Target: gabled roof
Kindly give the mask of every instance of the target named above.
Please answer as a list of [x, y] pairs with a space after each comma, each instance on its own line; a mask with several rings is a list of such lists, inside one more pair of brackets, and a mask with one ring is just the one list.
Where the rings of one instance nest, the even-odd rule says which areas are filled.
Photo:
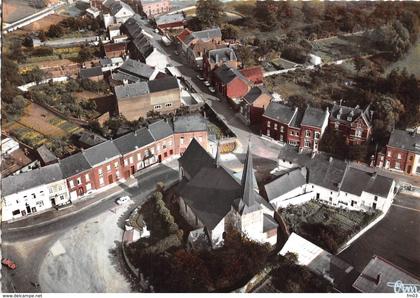
[[220, 28], [218, 27], [214, 28], [208, 29], [205, 30], [197, 31], [192, 32], [192, 36], [197, 39], [203, 40], [205, 41], [217, 38], [222, 38], [222, 34]]
[[82, 152], [89, 164], [93, 167], [98, 164], [102, 163], [102, 162], [110, 160], [118, 156], [120, 156], [120, 153], [118, 149], [111, 140], [109, 140], [92, 147], [89, 148], [83, 151]]
[[420, 154], [420, 135], [415, 132], [409, 132], [407, 131], [394, 129], [391, 133], [390, 140], [389, 138], [388, 145], [396, 148], [400, 148], [412, 152], [419, 154]]
[[328, 115], [326, 112], [320, 109], [308, 106], [305, 111], [301, 124], [301, 126], [322, 127], [323, 124]]
[[364, 110], [360, 109], [358, 105], [354, 108], [341, 105], [334, 104], [331, 110], [331, 114], [330, 115], [333, 120], [342, 122], [346, 122], [350, 123], [354, 121], [360, 117], [365, 121], [366, 125], [370, 127], [371, 126], [370, 119], [369, 110], [369, 106]]
[[247, 79], [255, 83], [262, 82], [263, 78], [263, 71], [261, 66], [253, 66], [255, 67], [250, 67], [242, 69], [240, 71]]
[[187, 132], [200, 131], [207, 131], [207, 121], [202, 115], [198, 114], [192, 114], [183, 116], [178, 116], [173, 120], [174, 132], [177, 133]]
[[179, 159], [179, 163], [188, 174], [193, 177], [199, 172], [201, 168], [208, 167], [212, 167], [214, 163], [213, 158], [209, 154], [198, 142], [194, 137], [188, 147], [184, 153]]
[[173, 77], [167, 77], [161, 79], [149, 81], [148, 85], [149, 87], [150, 92], [157, 92], [174, 89], [179, 89], [179, 86], [177, 78]]
[[111, 15], [114, 16], [119, 13], [123, 9], [130, 12], [130, 13], [134, 15], [135, 13], [131, 7], [127, 4], [121, 1], [114, 1], [109, 7]]
[[213, 63], [225, 62], [232, 61], [237, 61], [237, 58], [235, 53], [233, 49], [225, 47], [225, 48], [216, 49], [208, 51], [207, 54], [208, 59]]
[[49, 150], [45, 144], [44, 144], [41, 146], [36, 150], [39, 156], [44, 163], [50, 163], [54, 161], [57, 161], [57, 157]]
[[344, 161], [338, 159], [332, 158], [329, 159], [325, 156], [319, 155], [314, 158], [308, 161], [305, 165], [307, 167], [309, 175], [308, 179], [310, 183], [327, 188], [333, 190], [337, 191], [339, 188], [346, 169], [347, 165]]
[[271, 101], [273, 102], [270, 102], [266, 109], [264, 113], [264, 116], [277, 121], [281, 123], [289, 125], [290, 124], [297, 113], [297, 108], [290, 107], [285, 105], [281, 103], [275, 102]]
[[142, 128], [127, 134], [118, 138], [113, 141], [115, 145], [119, 151], [122, 155], [129, 153], [145, 146], [154, 142], [155, 141], [148, 128]]
[[269, 95], [265, 88], [261, 86], [253, 86], [243, 98], [248, 104], [251, 104], [257, 100], [261, 95], [265, 94]]
[[126, 98], [136, 97], [138, 96], [145, 95], [150, 93], [149, 90], [148, 84], [147, 82], [139, 81], [141, 82], [136, 82], [131, 84], [115, 86], [114, 89], [115, 95], [117, 99], [118, 100], [122, 100]]
[[119, 67], [117, 71], [126, 73], [130, 75], [145, 79], [150, 79], [153, 74], [155, 70], [154, 68], [148, 65], [137, 60], [131, 59], [129, 58]]
[[185, 28], [177, 37], [177, 39], [185, 43], [185, 42], [187, 38], [192, 32], [192, 31], [187, 28]]
[[277, 228], [279, 225], [272, 216], [269, 215], [265, 213], [263, 215], [263, 231], [264, 233], [272, 230]]
[[159, 140], [163, 139], [173, 134], [173, 131], [171, 125], [164, 119], [151, 123], [148, 127], [153, 137], [156, 141]]
[[59, 164], [52, 164], [16, 175], [7, 177], [2, 179], [1, 183], [2, 187], [2, 196], [5, 196], [46, 184], [49, 184], [63, 179], [64, 178], [61, 170]]
[[306, 168], [293, 168], [282, 174], [264, 186], [266, 194], [269, 201], [273, 200], [293, 190], [306, 184], [307, 182], [306, 172]]
[[80, 78], [83, 79], [87, 79], [91, 77], [101, 76], [103, 74], [102, 71], [102, 67], [100, 66], [96, 66], [94, 67], [88, 68], [84, 68], [80, 69]]
[[387, 197], [391, 189], [393, 183], [393, 179], [373, 173], [370, 173], [356, 168], [348, 167], [345, 173], [342, 181], [340, 190], [349, 193], [359, 196], [361, 195], [363, 191], [376, 195], [383, 197]]
[[230, 67], [225, 64], [223, 64], [223, 65], [219, 67], [214, 71], [214, 75], [222, 82], [225, 84], [227, 84], [234, 80], [234, 79], [238, 78], [248, 84], [250, 85], [253, 84], [236, 69]]
[[85, 157], [82, 153], [83, 152], [79, 152], [77, 153], [72, 155], [61, 160], [59, 160], [59, 164], [63, 174], [64, 178], [68, 178], [80, 173], [91, 169], [91, 167], [89, 163]]
[[127, 44], [123, 42], [119, 43], [108, 43], [103, 45], [103, 46], [105, 53], [109, 52], [120, 51], [125, 51], [127, 47]]

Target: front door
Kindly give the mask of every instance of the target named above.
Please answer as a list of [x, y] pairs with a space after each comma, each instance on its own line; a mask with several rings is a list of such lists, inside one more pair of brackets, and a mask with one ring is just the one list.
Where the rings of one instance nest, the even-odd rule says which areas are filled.
[[133, 166], [131, 166], [131, 175], [133, 175], [135, 171], [135, 167]]
[[375, 203], [374, 204], [373, 202], [372, 207], [375, 211], [376, 209], [377, 204]]
[[113, 183], [113, 178], [111, 174], [109, 177], [108, 175], [108, 183], [111, 184]]
[[410, 174], [412, 169], [412, 167], [410, 164], [407, 168], [407, 174]]
[[52, 206], [55, 206], [56, 205], [55, 198], [51, 198], [51, 202]]
[[31, 209], [29, 205], [26, 205], [26, 210], [27, 214], [30, 214], [31, 213]]

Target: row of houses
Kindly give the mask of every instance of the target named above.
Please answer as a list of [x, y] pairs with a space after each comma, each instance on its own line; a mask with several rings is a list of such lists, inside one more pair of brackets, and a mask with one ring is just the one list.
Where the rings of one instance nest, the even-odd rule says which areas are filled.
[[60, 160], [56, 163], [18, 175], [6, 177], [2, 181], [2, 219], [6, 221], [38, 212], [53, 207], [72, 202], [90, 193], [124, 181], [138, 171], [152, 165], [184, 153], [189, 143], [194, 139], [204, 147], [208, 147], [207, 121], [198, 113], [169, 120], [161, 120], [113, 140], [107, 140], [75, 154]]

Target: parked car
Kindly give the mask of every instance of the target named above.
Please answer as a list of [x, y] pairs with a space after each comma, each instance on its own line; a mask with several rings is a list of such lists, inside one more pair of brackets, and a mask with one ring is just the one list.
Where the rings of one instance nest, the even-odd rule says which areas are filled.
[[131, 201], [130, 197], [128, 196], [123, 196], [116, 200], [116, 202], [118, 205], [122, 205], [127, 203]]
[[211, 93], [215, 93], [215, 88], [211, 86], [208, 87], [208, 88]]
[[16, 269], [16, 264], [11, 260], [7, 258], [2, 258], [1, 263], [11, 269], [14, 270]]
[[198, 74], [196, 77], [201, 81], [205, 80], [204, 79], [204, 77], [202, 77], [202, 76]]
[[203, 82], [205, 86], [209, 87], [210, 85], [210, 84], [207, 80]]

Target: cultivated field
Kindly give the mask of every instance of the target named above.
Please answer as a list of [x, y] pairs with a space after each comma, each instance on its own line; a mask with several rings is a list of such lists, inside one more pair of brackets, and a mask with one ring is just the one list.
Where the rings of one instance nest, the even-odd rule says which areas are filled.
[[36, 8], [31, 5], [31, 1], [29, 0], [7, 0], [3, 1], [3, 8], [2, 6], [3, 14], [3, 21], [6, 23], [12, 23], [22, 18], [30, 15], [40, 10], [39, 8]]
[[47, 31], [51, 25], [59, 23], [61, 21], [67, 17], [60, 15], [56, 14], [52, 14], [38, 21], [32, 23], [28, 25], [21, 28], [21, 30], [29, 32], [38, 31]]

